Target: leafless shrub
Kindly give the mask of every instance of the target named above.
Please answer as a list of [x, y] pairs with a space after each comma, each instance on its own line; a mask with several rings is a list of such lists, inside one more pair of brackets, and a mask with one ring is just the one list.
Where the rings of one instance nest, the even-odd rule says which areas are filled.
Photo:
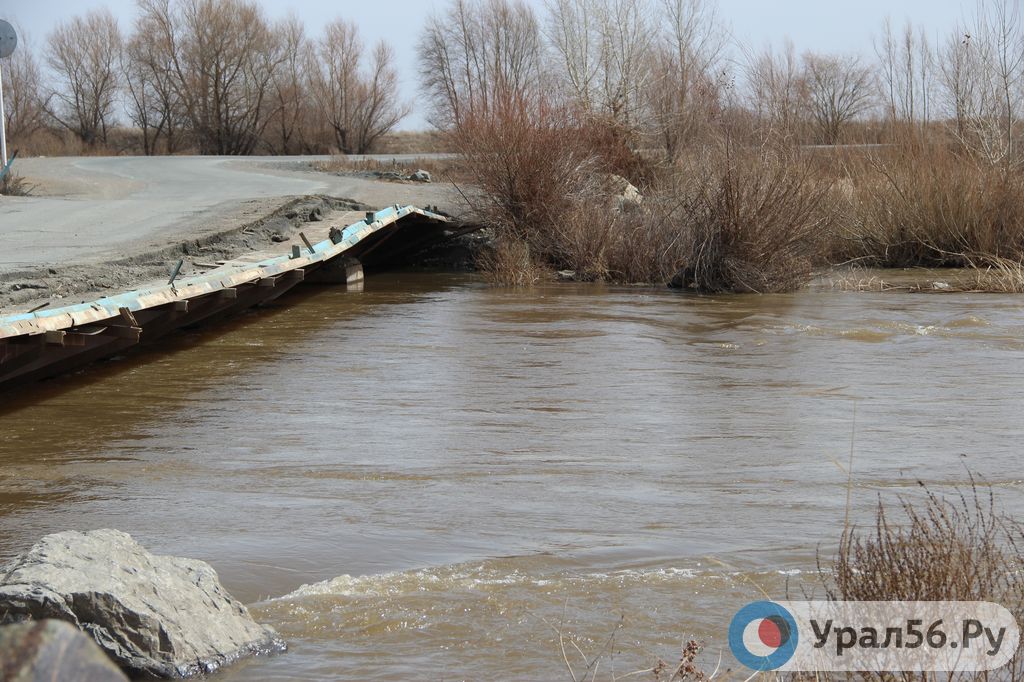
[[[923, 497], [902, 500], [896, 509], [902, 517], [894, 521], [892, 510], [879, 501], [873, 530], [847, 528], [842, 535], [838, 552], [831, 566], [825, 568], [819, 556], [819, 568], [829, 599], [855, 601], [989, 601], [1005, 605], [1019, 620], [1024, 613], [1024, 582], [1020, 571], [1024, 558], [1024, 528], [1012, 517], [997, 511], [992, 493], [982, 493], [972, 476], [970, 491], [958, 491], [950, 498], [941, 497], [922, 485]], [[1011, 679], [1019, 679], [1022, 672], [1020, 656], [1015, 656], [1005, 671]], [[867, 679], [929, 679], [916, 673]]]
[[479, 109], [464, 114], [452, 137], [454, 149], [463, 157], [467, 169], [480, 193], [473, 207], [478, 219], [499, 233], [530, 245], [534, 253], [547, 258], [552, 252], [551, 237], [570, 203], [593, 193], [596, 173], [600, 170], [598, 158], [587, 145], [582, 127], [570, 110], [519, 97], [511, 97], [491, 104], [485, 114]]
[[687, 251], [675, 284], [709, 292], [730, 291], [767, 293], [793, 290], [806, 284], [811, 278], [815, 264], [822, 262], [828, 217], [822, 208], [828, 197], [829, 184], [816, 176], [811, 165], [796, 157], [783, 158], [774, 154], [735, 152], [727, 148], [720, 160], [703, 159], [682, 173], [675, 193], [679, 198], [675, 213], [678, 217]]
[[843, 228], [843, 252], [835, 255], [837, 259], [866, 258], [879, 265], [898, 267], [922, 265], [945, 266], [969, 266], [971, 253], [1020, 260], [1024, 255], [1024, 173], [1011, 168], [996, 167], [953, 150], [947, 145], [928, 144], [896, 147], [873, 154], [865, 163], [851, 166], [852, 202], [850, 209], [851, 224]]
[[497, 238], [494, 244], [481, 252], [477, 258], [476, 267], [494, 286], [529, 287], [549, 278], [551, 271], [533, 257], [528, 243], [514, 238], [502, 235]]

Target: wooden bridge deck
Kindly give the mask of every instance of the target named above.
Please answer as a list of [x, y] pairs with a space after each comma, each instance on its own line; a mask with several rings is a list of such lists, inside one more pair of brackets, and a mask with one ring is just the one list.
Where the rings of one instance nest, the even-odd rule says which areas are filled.
[[[150, 343], [173, 331], [223, 317], [277, 298], [303, 281], [350, 283], [362, 280], [362, 262], [383, 262], [438, 237], [449, 221], [443, 216], [411, 206], [396, 206], [368, 213], [343, 229], [330, 227], [325, 223], [310, 224], [302, 233], [301, 241], [283, 245], [287, 253], [260, 252], [227, 261], [202, 274], [177, 278], [170, 282], [78, 304], [0, 317], [0, 391], [24, 383], [59, 374], [99, 359], [109, 357], [141, 343]], [[392, 239], [400, 231], [405, 233], [401, 239]]]

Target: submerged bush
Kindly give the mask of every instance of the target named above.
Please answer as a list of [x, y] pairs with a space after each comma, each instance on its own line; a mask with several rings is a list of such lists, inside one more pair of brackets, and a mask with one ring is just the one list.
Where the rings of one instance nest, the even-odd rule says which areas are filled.
[[[600, 132], [601, 122], [578, 119], [572, 112], [525, 101], [507, 101], [460, 121], [452, 137], [478, 192], [470, 201], [477, 220], [494, 230], [502, 241], [480, 264], [496, 282], [526, 284], [537, 280], [533, 270], [542, 268], [572, 271], [577, 279], [666, 284], [674, 278], [678, 285], [705, 291], [775, 292], [793, 290], [809, 281], [814, 264], [822, 258], [824, 225], [822, 206], [829, 184], [814, 179], [808, 166], [796, 159], [762, 154], [758, 151], [733, 151], [728, 143], [717, 142], [684, 165], [658, 168], [628, 151], [620, 133], [610, 128]], [[642, 201], [625, 199], [621, 192], [626, 179], [648, 188]], [[632, 175], [623, 179], [615, 171]]]
[[828, 222], [825, 208], [830, 184], [817, 178], [807, 164], [798, 158], [752, 152], [732, 153], [727, 149], [721, 158], [705, 160], [700, 166], [692, 164], [668, 197], [676, 201], [679, 231], [687, 252], [674, 284], [710, 292], [732, 291], [761, 293], [791, 291], [805, 285], [811, 278], [814, 266], [822, 261]]

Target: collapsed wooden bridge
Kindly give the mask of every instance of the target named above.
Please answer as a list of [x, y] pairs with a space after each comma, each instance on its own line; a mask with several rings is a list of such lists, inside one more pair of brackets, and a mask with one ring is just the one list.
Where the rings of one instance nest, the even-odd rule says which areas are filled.
[[292, 244], [290, 253], [278, 255], [254, 254], [226, 262], [200, 275], [177, 278], [177, 268], [168, 283], [69, 306], [43, 309], [0, 317], [0, 391], [70, 371], [92, 362], [117, 355], [137, 345], [151, 343], [179, 329], [196, 326], [272, 301], [302, 282], [338, 283], [348, 286], [361, 286], [364, 266], [383, 266], [444, 237], [449, 232], [447, 217], [411, 206], [396, 206], [365, 214], [363, 219], [344, 228], [324, 228], [326, 235], [313, 234], [314, 241], [301, 232], [302, 244]]

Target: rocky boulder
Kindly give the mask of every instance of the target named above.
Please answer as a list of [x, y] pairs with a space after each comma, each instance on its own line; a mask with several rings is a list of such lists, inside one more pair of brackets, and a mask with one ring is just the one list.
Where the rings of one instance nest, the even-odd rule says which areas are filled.
[[643, 201], [643, 196], [635, 186], [626, 179], [618, 175], [612, 174], [607, 174], [604, 179], [606, 188], [612, 200], [612, 208], [620, 212], [635, 210], [640, 207]]
[[46, 536], [29, 550], [0, 569], [0, 616], [5, 622], [54, 618], [71, 623], [90, 635], [129, 674], [170, 678], [207, 674], [243, 656], [283, 651], [286, 647], [271, 628], [255, 623], [244, 606], [223, 589], [213, 568], [203, 561], [151, 554], [127, 534], [116, 530], [97, 530], [84, 533], [71, 531]]
[[35, 682], [45, 680], [75, 680], [79, 682], [127, 682], [127, 678], [90, 637], [68, 623], [56, 620], [43, 620], [0, 626], [0, 680], [7, 682]]
[[432, 181], [432, 177], [430, 173], [425, 170], [419, 169], [413, 173], [409, 176], [409, 180], [414, 182], [431, 183]]

